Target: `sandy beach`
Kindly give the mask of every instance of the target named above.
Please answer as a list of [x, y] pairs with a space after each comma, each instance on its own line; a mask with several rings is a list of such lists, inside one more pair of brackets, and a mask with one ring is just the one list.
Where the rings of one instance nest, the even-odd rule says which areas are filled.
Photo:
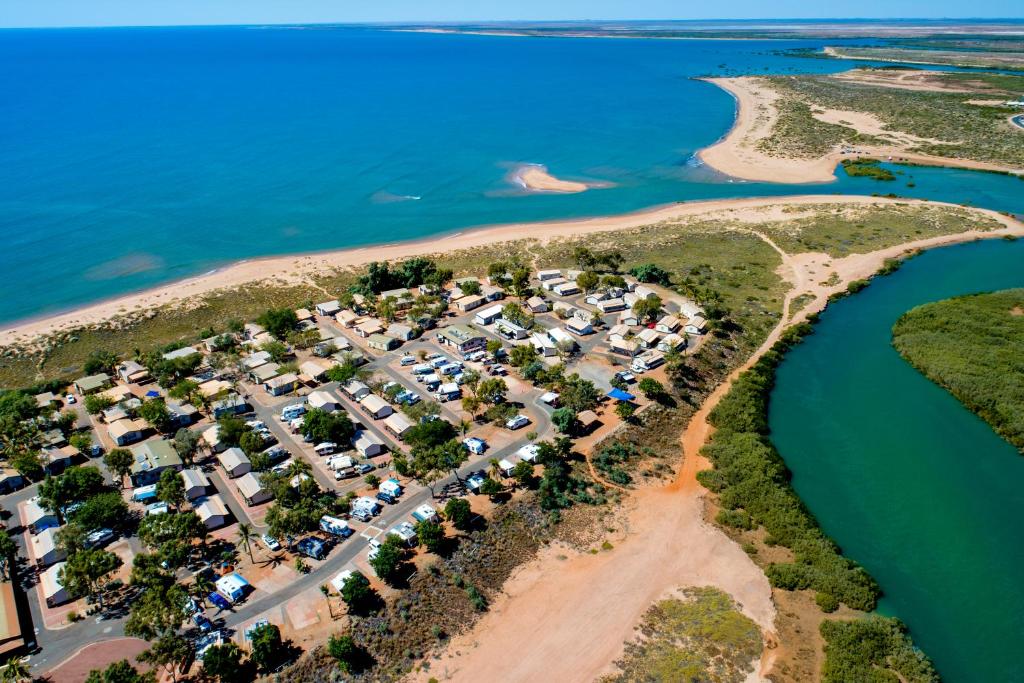
[[544, 166], [535, 164], [528, 164], [518, 167], [511, 175], [512, 181], [526, 189], [538, 192], [569, 193], [578, 193], [590, 189], [591, 185], [581, 182], [563, 180], [551, 175]]
[[798, 184], [827, 182], [835, 179], [835, 169], [841, 160], [865, 157], [897, 160], [926, 165], [947, 166], [970, 169], [1024, 173], [1023, 169], [1013, 169], [985, 162], [942, 157], [907, 151], [908, 147], [924, 142], [941, 142], [918, 137], [910, 133], [886, 130], [881, 121], [871, 114], [820, 108], [814, 115], [821, 121], [844, 125], [862, 134], [886, 137], [891, 144], [883, 146], [858, 146], [856, 152], [843, 154], [839, 146], [823, 156], [806, 158], [772, 156], [759, 149], [759, 144], [773, 133], [778, 114], [775, 104], [780, 95], [764, 80], [756, 77], [705, 78], [731, 94], [737, 99], [737, 116], [734, 126], [724, 138], [699, 153], [699, 157], [708, 165], [732, 177], [755, 181]]
[[[418, 241], [242, 261], [210, 273], [57, 314], [9, 324], [0, 333], [0, 346], [23, 345], [50, 334], [80, 327], [97, 325], [124, 315], [171, 304], [184, 305], [213, 292], [258, 283], [288, 285], [309, 282], [312, 278], [341, 268], [358, 267], [373, 261], [390, 261], [523, 239], [547, 240], [638, 227], [676, 218], [699, 216], [731, 218], [747, 222], [771, 215], [778, 215], [788, 207], [840, 203], [880, 204], [897, 200], [865, 196], [809, 195], [803, 196], [734, 199], [691, 202], [657, 207], [633, 213], [577, 220], [501, 225], [468, 230]], [[918, 201], [903, 199], [904, 204]]]

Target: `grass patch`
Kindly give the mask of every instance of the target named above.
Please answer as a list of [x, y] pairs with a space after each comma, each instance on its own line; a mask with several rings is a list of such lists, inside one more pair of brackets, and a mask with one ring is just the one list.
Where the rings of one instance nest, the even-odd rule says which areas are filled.
[[1024, 289], [1012, 289], [998, 292], [958, 297], [919, 306], [904, 314], [893, 327], [893, 346], [908, 362], [934, 382], [945, 388], [966, 406], [991, 425], [996, 432], [1024, 454], [1024, 351]]
[[932, 64], [963, 67], [988, 68], [1007, 70], [1024, 70], [1024, 55], [1012, 52], [988, 51], [967, 51], [943, 49], [917, 49], [906, 47], [832, 47], [836, 57], [845, 58], [924, 64]]
[[[1016, 110], [1003, 106], [979, 106], [966, 103], [972, 96], [963, 92], [918, 91], [869, 85], [823, 75], [774, 76], [767, 79], [780, 95], [780, 118], [765, 148], [766, 152], [785, 156], [790, 149], [795, 156], [820, 156], [842, 142], [854, 145], [872, 142], [848, 127], [820, 123], [810, 115], [814, 107], [871, 113], [879, 118], [889, 129], [944, 143], [920, 142], [911, 151], [958, 159], [971, 159], [1018, 168], [1024, 165], [1024, 149], [1019, 134], [1008, 126], [1006, 118]], [[1017, 98], [1024, 89], [1024, 76], [976, 73], [951, 73], [935, 76], [938, 83], [968, 91], [984, 93], [986, 98], [1003, 99]]]
[[877, 616], [870, 616], [866, 618], [847, 621], [827, 620], [821, 624], [820, 631], [825, 640], [825, 661], [822, 674], [822, 683], [848, 683], [852, 681], [904, 683], [937, 683], [940, 679], [928, 658], [914, 646], [906, 631], [905, 625], [897, 619]]
[[646, 612], [639, 627], [640, 637], [626, 644], [624, 657], [615, 663], [620, 672], [601, 679], [603, 683], [624, 683], [628, 681], [743, 681], [753, 669], [762, 649], [761, 634], [756, 624], [740, 612], [729, 596], [713, 587], [683, 589], [681, 597], [659, 601]]
[[969, 231], [991, 231], [1003, 227], [999, 221], [979, 212], [957, 207], [918, 205], [898, 203], [882, 206], [849, 206], [833, 205], [804, 216], [797, 215], [791, 220], [764, 226], [764, 231], [786, 252], [824, 252], [833, 257], [841, 257], [853, 253], [866, 253], [913, 241]]
[[874, 179], [880, 181], [894, 181], [896, 177], [890, 170], [881, 167], [879, 161], [875, 159], [860, 159], [856, 160], [848, 159], [844, 159], [841, 164], [844, 171], [849, 177], [865, 177]]

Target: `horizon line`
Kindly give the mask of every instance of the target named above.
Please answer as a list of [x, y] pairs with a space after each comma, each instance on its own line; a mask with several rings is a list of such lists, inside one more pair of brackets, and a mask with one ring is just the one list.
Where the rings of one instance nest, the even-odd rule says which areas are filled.
[[529, 19], [429, 20], [333, 21], [294, 22], [280, 21], [252, 22], [227, 22], [167, 24], [87, 24], [0, 26], [0, 30], [95, 29], [122, 28], [192, 28], [215, 27], [309, 26], [459, 26], [466, 25], [515, 24], [602, 23], [606, 22], [627, 23], [659, 22], [666, 23], [758, 22], [887, 22], [921, 21], [926, 22], [991, 22], [1024, 23], [1023, 17], [971, 16], [915, 17], [911, 16], [878, 17], [773, 17], [719, 18], [687, 19], [665, 18], [616, 19], [612, 18], [568, 19]]

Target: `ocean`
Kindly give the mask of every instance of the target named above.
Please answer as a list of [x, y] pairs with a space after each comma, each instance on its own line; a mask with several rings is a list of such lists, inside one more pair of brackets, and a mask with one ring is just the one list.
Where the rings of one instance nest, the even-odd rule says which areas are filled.
[[[703, 40], [597, 40], [425, 34], [354, 28], [214, 28], [0, 30], [0, 136], [0, 267], [10, 284], [0, 302], [0, 322], [33, 317], [204, 272], [244, 258], [400, 241], [488, 224], [612, 214], [680, 200], [809, 192], [878, 192], [875, 181], [845, 178], [822, 186], [789, 186], [735, 182], [697, 163], [693, 154], [728, 132], [736, 109], [731, 96], [694, 76], [827, 71], [849, 69], [847, 62], [783, 57], [777, 50], [822, 45], [815, 41]], [[965, 185], [942, 170], [900, 193], [1000, 204], [992, 208], [1013, 208], [1020, 181], [981, 174]], [[558, 178], [606, 180], [615, 186], [574, 195], [529, 194], [509, 181], [510, 172], [523, 163], [545, 164]]]

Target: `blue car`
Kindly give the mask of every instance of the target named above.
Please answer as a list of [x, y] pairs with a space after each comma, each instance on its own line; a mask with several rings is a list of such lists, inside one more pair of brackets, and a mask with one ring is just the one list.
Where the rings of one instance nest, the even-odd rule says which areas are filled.
[[208, 599], [212, 604], [222, 610], [231, 609], [231, 603], [225, 598], [218, 593], [214, 592], [209, 594]]
[[205, 633], [211, 631], [213, 627], [212, 622], [204, 615], [200, 613], [197, 613], [192, 616], [193, 621], [200, 631]]

